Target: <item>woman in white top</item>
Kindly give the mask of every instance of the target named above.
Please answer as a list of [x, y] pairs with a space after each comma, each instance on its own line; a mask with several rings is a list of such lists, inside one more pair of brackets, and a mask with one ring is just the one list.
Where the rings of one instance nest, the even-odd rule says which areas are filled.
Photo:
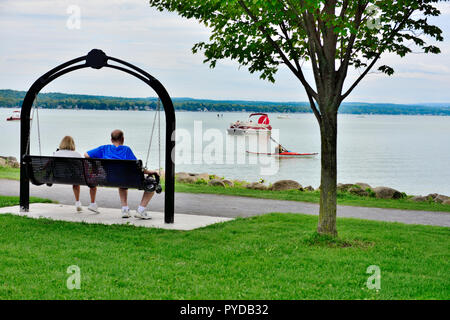
[[[82, 158], [81, 154], [75, 151], [75, 146], [74, 139], [70, 136], [65, 136], [62, 140], [57, 151], [53, 153], [53, 156], [58, 157], [65, 157]], [[80, 212], [82, 211], [82, 205], [80, 201], [80, 186], [78, 185], [73, 185], [73, 192], [76, 200], [75, 205], [77, 211]]]

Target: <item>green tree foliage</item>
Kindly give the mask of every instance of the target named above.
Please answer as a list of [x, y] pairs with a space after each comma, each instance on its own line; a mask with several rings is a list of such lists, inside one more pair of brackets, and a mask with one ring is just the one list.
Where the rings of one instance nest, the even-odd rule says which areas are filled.
[[[194, 53], [202, 51], [206, 57], [205, 62], [214, 68], [218, 60], [228, 58], [235, 60], [242, 66], [246, 66], [251, 73], [259, 72], [262, 79], [275, 81], [274, 75], [282, 64], [287, 66], [305, 89], [311, 108], [315, 115], [320, 126], [322, 143], [321, 160], [321, 202], [319, 217], [318, 232], [336, 236], [336, 189], [337, 167], [336, 159], [337, 137], [337, 112], [342, 102], [377, 64], [383, 53], [391, 53], [403, 57], [414, 50], [426, 53], [439, 53], [439, 48], [426, 42], [430, 39], [442, 41], [442, 31], [436, 26], [429, 24], [427, 18], [431, 16], [437, 16], [441, 13], [433, 5], [437, 0], [167, 0], [149, 0], [150, 5], [160, 10], [175, 12], [184, 17], [197, 19], [212, 31], [209, 41], [196, 43], [193, 48]], [[305, 79], [303, 64], [306, 60], [312, 67], [315, 84], [311, 84]], [[360, 76], [354, 81], [345, 84], [349, 68], [356, 68], [360, 70]], [[389, 75], [394, 73], [393, 66], [381, 65], [378, 70]]]
[[[49, 109], [54, 109], [59, 108], [66, 109], [103, 110], [155, 110], [156, 106], [156, 98], [131, 98], [87, 95], [56, 93], [39, 93], [37, 101], [40, 108]], [[308, 103], [304, 102], [274, 102], [227, 100], [223, 101], [185, 98], [173, 98], [174, 107], [178, 111], [200, 111], [205, 109], [212, 112], [257, 112], [280, 113], [313, 113]], [[346, 103], [344, 102], [340, 109], [340, 113], [359, 114], [381, 114], [426, 115], [445, 115], [450, 116], [450, 104], [414, 105], [409, 105], [378, 103], [364, 103], [356, 102]], [[0, 107], [15, 108], [20, 108], [26, 91], [0, 90]]]

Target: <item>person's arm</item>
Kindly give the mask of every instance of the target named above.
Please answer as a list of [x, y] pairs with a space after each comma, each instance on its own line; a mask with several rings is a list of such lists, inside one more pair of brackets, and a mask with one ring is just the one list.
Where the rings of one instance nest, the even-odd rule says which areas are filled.
[[101, 146], [94, 149], [90, 150], [86, 152], [85, 152], [84, 156], [87, 158], [103, 158], [102, 153], [103, 155], [103, 146]]

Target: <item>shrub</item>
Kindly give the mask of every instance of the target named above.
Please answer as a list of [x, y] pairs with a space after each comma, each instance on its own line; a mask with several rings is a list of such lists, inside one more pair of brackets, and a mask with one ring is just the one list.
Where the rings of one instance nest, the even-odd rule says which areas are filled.
[[376, 196], [375, 192], [370, 188], [366, 188], [366, 190], [365, 190], [369, 195], [369, 197], [371, 197], [375, 198]]
[[201, 178], [197, 180], [196, 179], [195, 184], [202, 185], [207, 185], [208, 183], [207, 181], [202, 178]]

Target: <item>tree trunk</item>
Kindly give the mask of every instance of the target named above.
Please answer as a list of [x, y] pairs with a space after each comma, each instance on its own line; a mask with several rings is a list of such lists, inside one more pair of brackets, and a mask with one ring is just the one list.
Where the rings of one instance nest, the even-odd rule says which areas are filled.
[[321, 234], [325, 234], [333, 236], [337, 236], [336, 219], [336, 205], [337, 169], [337, 108], [335, 108], [328, 106], [328, 108], [320, 108], [321, 110], [322, 118], [320, 123], [321, 139], [321, 182], [320, 205], [319, 219], [317, 231]]

